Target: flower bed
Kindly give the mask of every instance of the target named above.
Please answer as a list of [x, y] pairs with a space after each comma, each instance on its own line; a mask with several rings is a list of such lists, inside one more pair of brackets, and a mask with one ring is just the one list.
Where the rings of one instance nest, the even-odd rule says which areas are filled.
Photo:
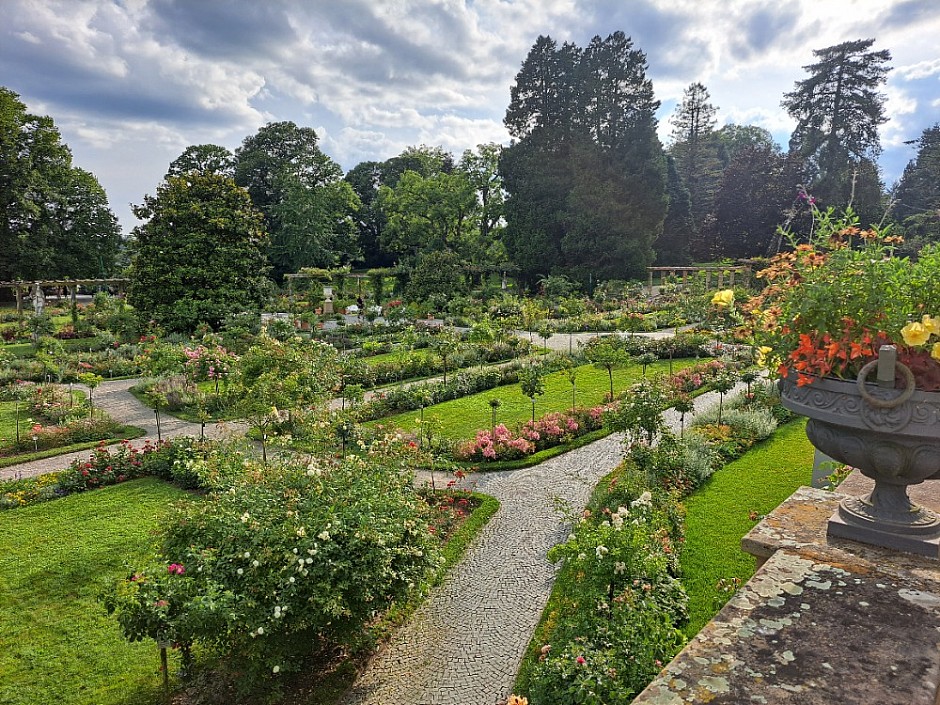
[[[682, 512], [678, 501], [724, 463], [727, 456], [712, 447], [708, 431], [702, 437], [693, 432], [680, 439], [666, 433], [654, 447], [634, 442], [623, 464], [598, 485], [588, 509], [582, 515], [570, 517], [573, 527], [568, 540], [550, 550], [549, 557], [563, 565], [517, 678], [515, 690], [540, 705], [572, 705], [584, 703], [628, 704], [681, 648], [685, 639], [678, 629], [687, 618], [688, 597], [679, 580], [679, 558], [684, 542]], [[729, 402], [731, 409], [742, 413], [729, 415], [720, 426], [709, 413], [703, 414], [701, 428], [712, 429], [717, 425], [733, 440], [738, 456], [768, 430], [766, 420], [775, 401], [762, 390], [745, 397]], [[694, 448], [701, 450], [701, 459], [689, 461]]]
[[569, 442], [575, 438], [600, 429], [603, 425], [603, 417], [606, 407], [600, 406], [589, 408], [580, 408], [567, 412], [551, 412], [534, 421], [527, 421], [512, 431], [503, 424], [498, 424], [492, 429], [480, 429], [473, 440], [458, 444], [454, 452], [455, 458], [460, 461], [476, 461], [480, 462], [514, 460], [554, 446]]
[[140, 448], [124, 440], [114, 448], [105, 447], [103, 443], [96, 448], [87, 459], [73, 461], [67, 469], [58, 472], [20, 480], [0, 482], [0, 509], [16, 508], [111, 485], [146, 476], [154, 476], [173, 482], [184, 489], [217, 490], [229, 487], [243, 470], [245, 459], [238, 449], [216, 441], [201, 440], [191, 437], [182, 437], [159, 443], [145, 442]]

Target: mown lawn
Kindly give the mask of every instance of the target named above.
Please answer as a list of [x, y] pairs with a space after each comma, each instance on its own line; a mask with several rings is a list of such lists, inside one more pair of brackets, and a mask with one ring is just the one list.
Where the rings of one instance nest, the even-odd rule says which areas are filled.
[[127, 573], [131, 565], [139, 565], [151, 554], [152, 533], [160, 524], [160, 518], [172, 502], [191, 495], [156, 479], [143, 479], [18, 510], [0, 512], [0, 631], [3, 647], [0, 651], [0, 702], [11, 705], [41, 705], [52, 703], [99, 705], [158, 701], [162, 690], [157, 647], [151, 642], [128, 644], [121, 635], [116, 622], [107, 616], [97, 597], [104, 586]]
[[771, 437], [715, 473], [708, 481], [685, 500], [686, 514], [686, 543], [682, 555], [682, 579], [690, 598], [690, 620], [685, 631], [689, 637], [693, 636], [710, 620], [731, 594], [718, 588], [719, 580], [729, 581], [735, 577], [745, 582], [754, 574], [755, 558], [740, 549], [740, 540], [758, 521], [750, 517], [752, 512], [759, 517], [768, 513], [793, 493], [800, 485], [811, 485], [814, 450], [805, 435], [805, 421], [797, 420], [782, 426]]
[[[497, 410], [496, 422], [508, 425], [532, 419], [532, 402], [522, 393], [519, 383], [500, 387], [469, 396], [428, 407], [424, 411], [424, 422], [434, 424], [434, 436], [453, 440], [472, 439], [476, 430], [492, 426], [492, 410], [489, 403], [491, 399], [499, 399], [501, 404]], [[585, 365], [577, 368], [574, 400], [578, 406], [592, 406], [602, 403], [610, 388], [607, 370]], [[536, 398], [535, 413], [537, 418], [549, 412], [569, 410], [572, 405], [572, 386], [565, 371], [561, 371], [545, 376], [545, 394]], [[614, 392], [618, 393], [643, 378], [641, 365], [632, 364], [613, 371]], [[412, 411], [383, 418], [379, 423], [396, 425], [409, 431], [417, 428], [420, 411]], [[647, 375], [669, 372], [669, 361], [659, 361], [647, 367]], [[695, 359], [673, 360], [673, 369], [677, 370], [697, 363]]]

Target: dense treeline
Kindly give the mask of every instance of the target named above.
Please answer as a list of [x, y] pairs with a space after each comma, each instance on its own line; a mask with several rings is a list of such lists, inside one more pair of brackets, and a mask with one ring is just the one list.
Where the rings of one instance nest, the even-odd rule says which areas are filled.
[[[280, 282], [284, 274], [306, 267], [395, 267], [401, 279], [416, 278], [415, 292], [424, 296], [459, 292], [465, 272], [511, 271], [528, 285], [549, 275], [564, 275], [586, 287], [599, 280], [637, 277], [649, 265], [769, 255], [780, 245], [775, 229], [784, 222], [797, 232], [810, 226], [806, 203], [842, 208], [850, 204], [865, 224], [887, 220], [906, 235], [911, 253], [940, 236], [940, 123], [911, 141], [918, 151], [893, 189], [886, 191], [876, 163], [881, 150], [877, 129], [886, 121], [884, 88], [891, 56], [863, 38], [814, 51], [814, 61], [780, 103], [797, 124], [785, 150], [761, 126], [718, 124], [707, 86], [692, 82], [670, 119], [671, 133], [665, 146], [657, 139], [656, 100], [644, 53], [621, 31], [581, 47], [542, 36], [536, 40], [516, 75], [504, 121], [513, 141], [507, 146], [485, 143], [456, 156], [436, 147], [414, 146], [386, 160], [360, 163], [346, 173], [320, 149], [317, 132], [290, 122], [270, 123], [246, 138], [234, 152], [217, 145], [191, 145], [172, 163], [156, 196], [146, 196], [141, 215], [178, 207], [193, 195], [215, 199], [201, 208], [210, 215], [235, 197], [227, 189], [245, 190], [249, 201], [228, 221], [207, 223], [204, 234], [228, 230], [244, 234], [244, 261], [255, 261], [258, 249], [267, 264], [257, 270]], [[162, 229], [168, 248], [177, 235], [157, 223], [145, 222], [123, 243], [103, 191], [92, 174], [75, 167], [50, 117], [31, 116], [14, 92], [0, 88], [0, 279], [114, 274], [122, 260], [164, 250], [152, 231]], [[132, 272], [149, 270], [139, 258]], [[210, 174], [218, 180], [208, 189], [204, 180]]]
[[116, 219], [109, 209], [106, 194], [93, 174], [72, 165], [71, 154], [50, 117], [29, 114], [17, 94], [0, 86], [0, 280], [70, 277], [102, 277], [114, 272], [120, 245], [120, 230]]

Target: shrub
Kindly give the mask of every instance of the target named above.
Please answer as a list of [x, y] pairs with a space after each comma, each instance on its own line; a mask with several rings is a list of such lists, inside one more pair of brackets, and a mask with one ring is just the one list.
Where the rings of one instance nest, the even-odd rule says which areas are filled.
[[629, 703], [681, 647], [684, 639], [676, 627], [686, 616], [687, 597], [676, 577], [680, 522], [677, 501], [664, 491], [647, 489], [639, 476], [629, 471], [629, 464], [622, 466], [599, 499], [596, 493], [593, 512], [587, 511], [575, 523], [574, 531], [567, 541], [551, 549], [549, 558], [563, 563], [563, 577], [556, 585], [564, 585], [558, 621], [541, 650], [541, 657], [527, 677], [526, 689], [531, 701], [548, 705]]
[[[771, 412], [765, 408], [733, 408], [724, 410], [722, 414], [722, 423], [735, 429], [735, 435], [744, 437], [753, 442], [769, 437], [777, 427], [778, 423]], [[712, 408], [697, 414], [692, 425], [694, 429], [705, 425], [717, 423], [717, 409]]]
[[[292, 670], [314, 647], [354, 642], [364, 623], [419, 583], [438, 558], [426, 518], [427, 508], [413, 488], [410, 474], [352, 459], [328, 466], [268, 466], [264, 472], [250, 472], [229, 491], [177, 508], [163, 535], [161, 553], [155, 566], [117, 584], [108, 599], [109, 610], [115, 611], [128, 639], [157, 638], [168, 632], [184, 646], [195, 642], [219, 648], [247, 688], [276, 673]], [[155, 576], [172, 575], [160, 586], [174, 589], [165, 595], [158, 590], [139, 596], [148, 582], [135, 579], [137, 575]], [[159, 604], [176, 605], [165, 619], [149, 619]], [[147, 614], [140, 616], [140, 605], [147, 605]]]
[[123, 441], [116, 450], [112, 451], [105, 447], [103, 443], [96, 448], [87, 460], [74, 460], [68, 468], [60, 474], [58, 483], [62, 495], [70, 494], [115, 484], [145, 475], [142, 466], [141, 451], [134, 447], [128, 441]]
[[486, 429], [477, 430], [474, 441], [468, 441], [459, 445], [453, 453], [458, 460], [471, 461], [486, 461], [509, 460], [520, 458], [535, 452], [535, 445], [528, 439], [516, 436], [503, 424], [497, 424], [492, 430]]

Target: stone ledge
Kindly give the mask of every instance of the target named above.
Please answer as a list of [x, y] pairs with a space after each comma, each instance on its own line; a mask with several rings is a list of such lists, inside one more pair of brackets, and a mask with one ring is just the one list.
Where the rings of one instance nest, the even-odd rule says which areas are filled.
[[[674, 705], [746, 703], [820, 705], [836, 703], [876, 703], [912, 705], [940, 705], [940, 564], [935, 560], [826, 536], [827, 523], [844, 495], [803, 487], [761, 521], [742, 541], [742, 549], [756, 556], [760, 567], [752, 578], [633, 702], [637, 705]], [[865, 493], [866, 478], [851, 477], [848, 486], [852, 495]], [[913, 499], [937, 511], [936, 492], [932, 490]]]
[[932, 559], [826, 535], [828, 521], [846, 495], [802, 486], [742, 538], [742, 550], [755, 556], [759, 565], [780, 549], [787, 549], [821, 561], [838, 565], [844, 564], [879, 569], [900, 576], [912, 575], [934, 584], [940, 593], [940, 563]]
[[940, 626], [940, 599], [936, 585], [911, 576], [904, 578], [866, 566], [833, 565], [783, 549], [775, 553], [633, 703], [637, 705], [663, 705], [757, 703], [768, 705], [831, 705], [835, 703], [873, 703], [915, 705], [935, 705], [940, 678], [940, 653], [937, 645]]

